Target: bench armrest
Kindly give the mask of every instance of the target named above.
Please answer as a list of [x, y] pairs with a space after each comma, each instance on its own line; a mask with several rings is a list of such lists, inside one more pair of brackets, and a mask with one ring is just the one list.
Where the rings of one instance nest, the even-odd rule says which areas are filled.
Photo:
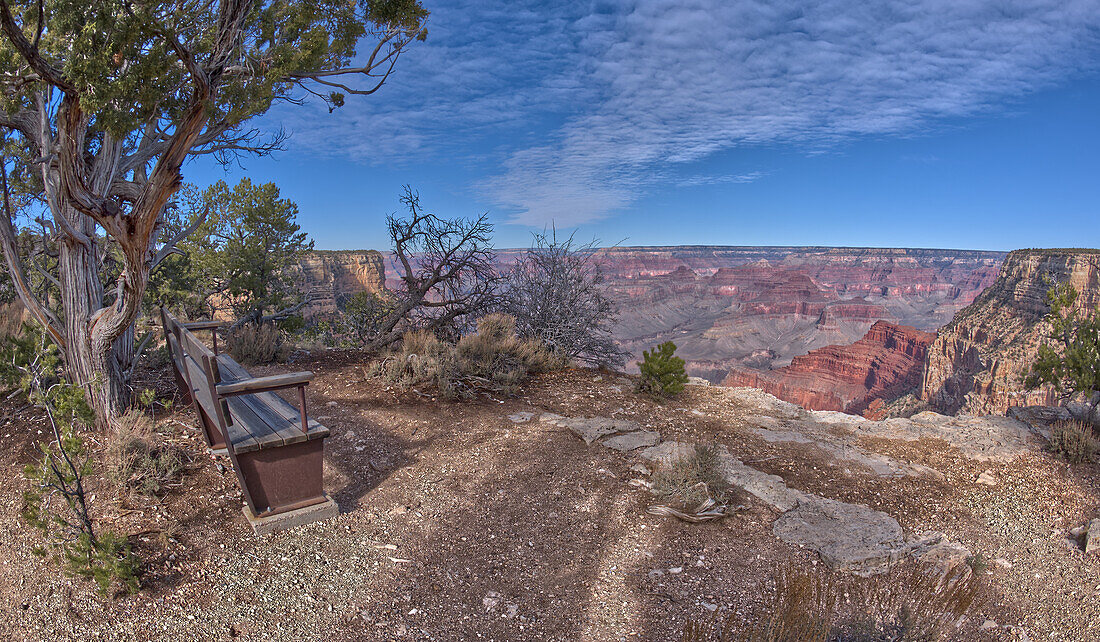
[[210, 320], [212, 321], [198, 321], [182, 323], [180, 325], [188, 330], [212, 330], [220, 328], [227, 324], [223, 322], [217, 321]]
[[216, 392], [220, 397], [225, 397], [269, 391], [302, 386], [306, 385], [314, 376], [312, 372], [304, 371], [300, 372], [275, 375], [250, 379], [238, 382], [216, 385]]

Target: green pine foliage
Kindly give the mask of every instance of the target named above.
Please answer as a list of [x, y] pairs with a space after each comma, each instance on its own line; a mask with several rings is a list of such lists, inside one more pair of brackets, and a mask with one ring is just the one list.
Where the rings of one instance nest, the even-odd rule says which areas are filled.
[[1046, 318], [1051, 330], [1048, 336], [1050, 343], [1045, 342], [1039, 347], [1037, 359], [1030, 372], [1025, 378], [1025, 385], [1032, 389], [1045, 384], [1053, 385], [1054, 389], [1068, 398], [1083, 397], [1090, 405], [1090, 419], [1095, 413], [1096, 405], [1100, 400], [1100, 342], [1100, 311], [1088, 311], [1078, 304], [1079, 293], [1071, 284], [1064, 283], [1053, 286], [1047, 293], [1047, 301], [1050, 311]]
[[65, 563], [66, 569], [72, 575], [94, 580], [104, 595], [116, 584], [125, 592], [138, 589], [138, 563], [125, 537], [112, 532], [97, 532], [93, 525], [85, 484], [92, 472], [91, 457], [78, 429], [95, 423], [95, 413], [87, 402], [83, 388], [68, 382], [60, 376], [61, 358], [58, 350], [41, 327], [28, 325], [23, 334], [9, 339], [0, 350], [0, 379], [23, 393], [31, 403], [44, 410], [52, 427], [53, 439], [39, 444], [40, 460], [25, 467], [24, 473], [31, 486], [24, 494], [21, 515], [29, 525], [41, 531], [45, 543], [35, 548], [35, 553], [45, 556], [51, 553]]
[[638, 362], [641, 374], [638, 384], [638, 390], [655, 398], [660, 399], [671, 397], [681, 393], [688, 380], [684, 366], [684, 360], [674, 355], [676, 348], [674, 342], [669, 341], [659, 345], [652, 351], [643, 351], [643, 361]]

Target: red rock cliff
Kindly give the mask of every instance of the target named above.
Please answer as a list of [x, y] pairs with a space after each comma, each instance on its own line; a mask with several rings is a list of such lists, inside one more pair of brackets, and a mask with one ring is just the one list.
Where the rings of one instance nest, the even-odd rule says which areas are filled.
[[385, 271], [383, 255], [379, 251], [366, 250], [362, 251], [315, 251], [307, 254], [291, 269], [297, 288], [312, 297], [312, 302], [302, 313], [307, 318], [335, 314], [344, 298], [363, 291], [380, 292], [385, 288]]
[[793, 358], [789, 366], [769, 371], [759, 371], [746, 368], [734, 368], [722, 383], [727, 386], [744, 386], [760, 388], [781, 399], [815, 410], [831, 410], [863, 415], [875, 399], [891, 399], [905, 393], [919, 384], [926, 353], [936, 335], [907, 326], [900, 326], [884, 321], [877, 321], [863, 338], [853, 344], [827, 346]]
[[1099, 270], [1100, 252], [1093, 250], [1017, 250], [1008, 255], [995, 282], [941, 330], [929, 351], [921, 382], [920, 397], [933, 408], [943, 413], [1002, 414], [1010, 407], [1028, 405], [1049, 405], [1058, 401], [1049, 390], [1025, 391], [1020, 380], [1029, 369], [1048, 330], [1042, 319], [1047, 312], [1045, 294], [1052, 281], [1071, 283], [1081, 294], [1080, 300], [1088, 310], [1094, 310], [1100, 302]]

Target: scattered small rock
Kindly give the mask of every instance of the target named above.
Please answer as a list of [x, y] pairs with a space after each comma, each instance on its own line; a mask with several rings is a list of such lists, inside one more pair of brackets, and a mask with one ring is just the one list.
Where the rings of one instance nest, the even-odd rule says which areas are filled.
[[496, 609], [500, 604], [502, 600], [502, 596], [497, 592], [493, 591], [489, 591], [483, 598], [482, 603], [487, 613]]
[[1085, 544], [1085, 553], [1088, 554], [1095, 552], [1100, 551], [1100, 518], [1096, 518], [1091, 521], [1086, 535]]

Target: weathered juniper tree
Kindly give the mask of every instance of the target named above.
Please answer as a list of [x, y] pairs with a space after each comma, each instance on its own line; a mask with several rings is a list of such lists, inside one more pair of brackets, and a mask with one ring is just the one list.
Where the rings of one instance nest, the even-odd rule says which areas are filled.
[[[279, 100], [298, 101], [307, 91], [338, 107], [346, 94], [371, 94], [383, 84], [405, 47], [424, 36], [427, 13], [416, 0], [312, 0], [308, 2], [247, 0], [0, 0], [0, 144], [17, 152], [3, 157], [5, 186], [21, 186], [37, 200], [47, 238], [55, 252], [60, 305], [53, 310], [33, 296], [16, 247], [16, 212], [9, 206], [0, 218], [0, 244], [20, 297], [62, 349], [69, 378], [85, 386], [100, 418], [113, 416], [129, 403], [125, 376], [133, 350], [132, 327], [149, 280], [150, 269], [171, 252], [172, 243], [157, 247], [164, 208], [181, 184], [181, 166], [190, 155], [213, 154], [226, 162], [236, 153], [269, 153], [278, 146], [280, 136], [266, 139], [245, 124]], [[105, 282], [100, 267], [108, 251], [117, 251], [121, 265], [111, 282]]]
[[473, 219], [444, 219], [423, 209], [416, 193], [406, 186], [401, 202], [408, 208], [408, 217], [389, 216], [387, 222], [396, 269], [401, 282], [382, 319], [373, 325], [370, 338], [365, 345], [370, 349], [380, 349], [395, 343], [411, 328], [424, 329], [440, 334], [461, 334], [455, 328], [491, 310], [497, 301], [500, 278], [493, 266], [492, 225], [485, 214]]
[[[1027, 388], [1032, 389], [1048, 384], [1067, 401], [1079, 397], [1088, 405], [1087, 421], [1092, 422], [1096, 420], [1096, 410], [1100, 402], [1100, 310], [1087, 310], [1079, 300], [1079, 293], [1070, 283], [1055, 284], [1048, 291], [1046, 297], [1049, 312], [1045, 318], [1050, 330], [1048, 337], [1050, 344], [1045, 341], [1039, 346], [1037, 357], [1024, 381]], [[1100, 267], [1094, 264], [1093, 269]]]

